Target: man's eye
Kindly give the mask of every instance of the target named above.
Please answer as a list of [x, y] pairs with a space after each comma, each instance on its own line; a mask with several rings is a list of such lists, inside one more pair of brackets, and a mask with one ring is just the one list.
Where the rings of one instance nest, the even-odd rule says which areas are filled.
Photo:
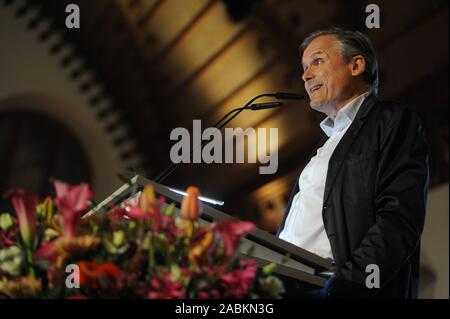
[[314, 59], [313, 62], [314, 65], [318, 65], [322, 63], [324, 61], [320, 58], [316, 58], [318, 59]]

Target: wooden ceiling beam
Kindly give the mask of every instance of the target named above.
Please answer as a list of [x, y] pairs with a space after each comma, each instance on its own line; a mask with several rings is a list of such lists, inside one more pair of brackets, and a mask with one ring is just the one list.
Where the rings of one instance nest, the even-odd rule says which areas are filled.
[[201, 10], [195, 14], [195, 15], [188, 24], [184, 26], [182, 30], [175, 36], [157, 56], [150, 61], [151, 64], [162, 63], [165, 57], [169, 55], [169, 54], [182, 40], [184, 38], [189, 34], [192, 30], [211, 9], [219, 0], [209, 0]]

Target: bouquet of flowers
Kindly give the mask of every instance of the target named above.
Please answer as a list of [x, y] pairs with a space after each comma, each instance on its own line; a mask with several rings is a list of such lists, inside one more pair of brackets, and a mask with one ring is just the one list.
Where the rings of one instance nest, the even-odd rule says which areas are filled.
[[242, 238], [254, 228], [254, 223], [238, 221], [223, 221], [207, 225], [199, 222], [199, 190], [194, 187], [189, 187], [181, 205], [181, 216], [176, 216], [174, 204], [167, 203], [165, 198], [156, 196], [151, 186], [146, 186], [136, 199], [111, 209], [107, 213], [82, 219], [83, 214], [90, 208], [93, 194], [87, 184], [72, 186], [55, 180], [56, 198], [47, 197], [41, 203], [36, 195], [22, 189], [14, 189], [4, 195], [11, 200], [16, 214], [0, 213], [0, 298], [65, 298], [76, 299], [99, 298], [279, 298], [284, 292], [282, 282], [271, 273], [275, 265], [270, 264], [261, 269], [256, 268], [255, 260], [239, 258], [238, 247]]

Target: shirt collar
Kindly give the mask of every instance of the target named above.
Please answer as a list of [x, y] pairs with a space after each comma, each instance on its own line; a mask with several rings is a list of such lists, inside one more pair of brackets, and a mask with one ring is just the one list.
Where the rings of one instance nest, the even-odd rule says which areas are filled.
[[351, 124], [364, 100], [370, 93], [370, 90], [353, 99], [337, 112], [336, 117], [333, 119], [327, 116], [320, 124], [321, 128], [325, 133], [329, 138], [333, 133], [344, 131], [343, 130]]

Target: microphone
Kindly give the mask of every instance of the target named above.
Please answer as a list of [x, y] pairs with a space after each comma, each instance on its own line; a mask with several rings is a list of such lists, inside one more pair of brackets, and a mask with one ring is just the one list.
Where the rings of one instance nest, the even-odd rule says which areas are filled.
[[[273, 108], [282, 106], [284, 104], [281, 102], [267, 102], [263, 103], [258, 103], [247, 105], [243, 107], [239, 107], [234, 109], [229, 112], [220, 120], [213, 126], [219, 130], [222, 128], [232, 120], [236, 116], [241, 112], [245, 110], [251, 110], [255, 111], [260, 110]], [[172, 163], [161, 172], [154, 180], [155, 182], [160, 183], [170, 175], [182, 162], [176, 164]], [[232, 113], [236, 113], [229, 119], [225, 123], [219, 124]], [[200, 147], [204, 147], [202, 146], [207, 142], [207, 140], [201, 143]], [[190, 153], [191, 155], [194, 151], [193, 147]]]
[[219, 129], [223, 127], [224, 126], [219, 124], [230, 115], [234, 113], [243, 111], [244, 110], [249, 109], [254, 111], [258, 110], [267, 109], [278, 107], [285, 105], [281, 102], [266, 102], [264, 103], [258, 103], [252, 104], [248, 106], [240, 107], [233, 109], [224, 115], [214, 126], [215, 128], [219, 128]]
[[[247, 102], [245, 106], [238, 108], [234, 109], [228, 113], [217, 122], [214, 126], [216, 128], [221, 129], [243, 111], [248, 109], [255, 110], [259, 110], [277, 107], [284, 105], [279, 102], [272, 102], [253, 104], [252, 103], [256, 100], [262, 97], [274, 97], [278, 99], [294, 99], [299, 100], [304, 98], [304, 96], [296, 94], [279, 92], [280, 93], [264, 93], [256, 96]], [[155, 182], [160, 183], [170, 175], [182, 162], [176, 164], [172, 163], [168, 166], [157, 176], [154, 179]], [[235, 113], [225, 122], [221, 124], [230, 114]], [[208, 141], [204, 141], [200, 146], [201, 148]], [[192, 154], [194, 150], [192, 147], [191, 154]]]
[[301, 100], [305, 98], [305, 95], [301, 94], [286, 93], [282, 92], [278, 92], [274, 94], [274, 95], [276, 99], [294, 100]]
[[[228, 123], [236, 116], [241, 112], [249, 109], [254, 111], [259, 110], [268, 109], [282, 106], [285, 105], [281, 102], [265, 102], [263, 103], [256, 103], [242, 107], [239, 107], [232, 110], [225, 114], [214, 126], [215, 127], [219, 129], [220, 129], [225, 125]], [[236, 112], [238, 113], [236, 114], [225, 123], [221, 124], [223, 120], [225, 120], [227, 117]]]
[[249, 109], [254, 111], [256, 110], [260, 110], [274, 108], [283, 106], [283, 103], [281, 102], [268, 102], [264, 103], [259, 103], [251, 104], [249, 107]]

